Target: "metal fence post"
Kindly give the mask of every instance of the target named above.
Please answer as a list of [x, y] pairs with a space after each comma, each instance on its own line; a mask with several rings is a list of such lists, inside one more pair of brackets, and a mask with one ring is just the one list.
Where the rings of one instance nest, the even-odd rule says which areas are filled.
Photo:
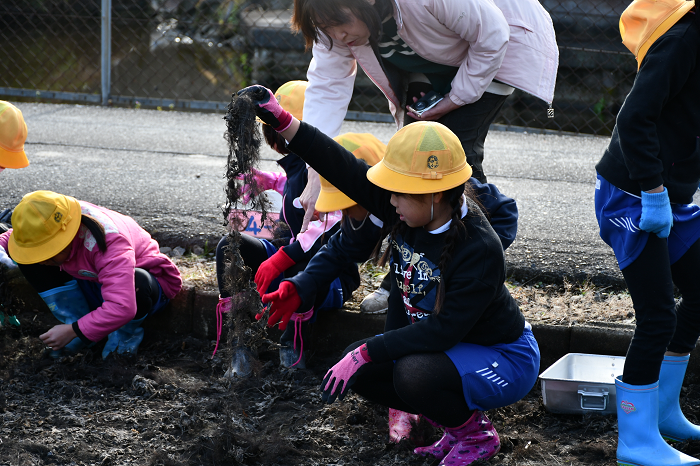
[[109, 100], [111, 83], [110, 81], [111, 77], [111, 0], [102, 0], [101, 5], [101, 79], [102, 101], [102, 105], [107, 105]]

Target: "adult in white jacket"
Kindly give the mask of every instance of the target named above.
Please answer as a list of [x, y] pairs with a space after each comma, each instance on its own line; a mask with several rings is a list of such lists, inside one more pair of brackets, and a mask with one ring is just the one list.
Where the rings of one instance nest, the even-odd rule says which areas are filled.
[[[513, 88], [520, 89], [552, 104], [558, 61], [558, 52], [551, 18], [537, 0], [383, 0], [295, 0], [292, 27], [303, 33], [307, 47], [312, 47], [313, 57], [307, 73], [309, 85], [306, 91], [304, 110], [305, 120], [333, 138], [339, 133], [353, 90], [358, 63], [385, 96], [398, 128], [414, 120], [435, 120], [446, 125], [460, 138], [475, 178], [486, 183], [482, 167], [484, 141], [488, 130]], [[432, 88], [446, 97], [436, 106], [419, 116], [407, 110], [407, 106]], [[309, 182], [301, 200], [307, 212], [307, 219], [311, 218], [320, 187], [317, 176], [309, 168]]]

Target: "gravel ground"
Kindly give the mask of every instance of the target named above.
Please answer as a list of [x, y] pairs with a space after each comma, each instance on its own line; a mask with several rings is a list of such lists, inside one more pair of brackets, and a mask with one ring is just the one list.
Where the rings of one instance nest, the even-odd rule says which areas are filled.
[[[147, 336], [135, 358], [111, 357], [104, 361], [100, 357], [101, 345], [73, 357], [53, 360], [37, 337], [53, 324], [52, 316], [27, 309], [9, 297], [0, 277], [0, 303], [17, 315], [22, 325], [0, 327], [0, 465], [437, 465], [438, 461], [412, 455], [413, 445], [438, 439], [440, 433], [422, 424], [415, 429], [421, 435], [397, 445], [388, 442], [387, 409], [367, 402], [352, 394], [341, 403], [322, 404], [318, 387], [325, 372], [340, 356], [311, 354], [306, 371], [280, 369], [275, 342], [268, 339], [262, 327], [257, 328], [257, 361], [253, 375], [245, 379], [223, 377], [234, 350], [225, 347], [211, 359], [212, 342], [188, 337], [161, 339]], [[550, 414], [543, 408], [539, 382], [525, 398], [512, 406], [487, 412], [501, 436], [502, 451], [485, 465], [517, 465], [610, 464], [615, 461], [616, 427], [615, 416]], [[513, 283], [508, 285], [530, 321], [566, 324], [599, 320], [632, 322], [630, 297], [620, 290], [602, 289], [585, 284]], [[176, 259], [186, 280], [202, 288], [215, 286], [213, 262], [205, 256]], [[684, 409], [692, 420], [700, 408], [700, 380], [690, 375], [684, 388]], [[363, 295], [378, 285], [382, 271], [365, 265], [362, 286], [347, 307], [357, 307]], [[700, 456], [700, 441], [676, 446], [690, 455]]]

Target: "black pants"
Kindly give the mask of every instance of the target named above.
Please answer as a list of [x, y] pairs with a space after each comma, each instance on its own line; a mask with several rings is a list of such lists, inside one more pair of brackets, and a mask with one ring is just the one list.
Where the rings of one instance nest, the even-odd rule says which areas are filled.
[[[75, 278], [62, 270], [58, 267], [38, 264], [18, 264], [20, 270], [31, 286], [39, 293], [47, 291], [64, 285]], [[135, 268], [135, 283], [137, 310], [135, 318], [136, 320], [149, 314], [154, 306], [157, 302], [160, 294], [160, 289], [156, 278], [147, 271], [139, 268]], [[101, 302], [98, 302], [95, 297], [85, 296], [92, 311], [100, 306]]]
[[[700, 247], [700, 241], [696, 242], [678, 261], [670, 265], [668, 249], [666, 240], [658, 238], [655, 234], [650, 234], [647, 244], [638, 258], [622, 271], [633, 301], [637, 324], [627, 355], [623, 375], [623, 382], [635, 385], [647, 385], [657, 381], [665, 350], [685, 354], [694, 348], [700, 334]], [[674, 299], [674, 283], [678, 288], [682, 297], [676, 305]]]
[[[508, 96], [489, 93], [484, 93], [480, 99], [474, 103], [465, 105], [445, 115], [437, 121], [446, 126], [459, 138], [466, 155], [467, 161], [472, 168], [473, 172], [472, 176], [481, 182], [486, 184], [487, 180], [483, 170], [484, 148], [485, 139], [490, 126], [498, 115]], [[417, 82], [409, 85], [407, 93], [407, 103], [413, 103], [413, 97], [420, 97], [420, 92], [427, 92], [433, 89], [429, 83]], [[415, 121], [411, 117], [406, 117], [405, 124]]]
[[[462, 386], [462, 381], [458, 371], [448, 356], [442, 352], [407, 355], [394, 361], [382, 363], [369, 363], [361, 367], [352, 390], [370, 401], [395, 409], [415, 414], [421, 414], [440, 425], [448, 427], [458, 427], [465, 423], [473, 413], [465, 401]], [[366, 343], [366, 339], [354, 343], [344, 350], [345, 354]]]

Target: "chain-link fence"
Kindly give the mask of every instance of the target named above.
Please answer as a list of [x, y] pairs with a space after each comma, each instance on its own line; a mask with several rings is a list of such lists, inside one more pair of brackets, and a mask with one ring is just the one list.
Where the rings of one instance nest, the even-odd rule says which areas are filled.
[[[94, 102], [103, 102], [101, 58], [106, 53], [101, 45], [102, 4], [111, 4], [111, 55], [107, 97], [111, 104], [135, 107], [187, 108], [221, 110], [228, 103], [232, 92], [251, 83], [260, 83], [274, 89], [290, 79], [304, 79], [311, 53], [304, 51], [303, 39], [289, 30], [292, 0], [1, 0], [0, 5], [0, 38], [5, 46], [0, 49], [0, 95], [6, 98]], [[560, 53], [560, 62], [554, 102], [555, 117], [548, 120], [546, 103], [518, 90], [508, 100], [497, 122], [504, 125], [608, 135], [614, 125], [615, 116], [631, 86], [636, 70], [636, 61], [621, 43], [617, 22], [628, 0], [541, 0], [554, 22]], [[360, 69], [347, 118], [391, 121], [386, 100]]]

